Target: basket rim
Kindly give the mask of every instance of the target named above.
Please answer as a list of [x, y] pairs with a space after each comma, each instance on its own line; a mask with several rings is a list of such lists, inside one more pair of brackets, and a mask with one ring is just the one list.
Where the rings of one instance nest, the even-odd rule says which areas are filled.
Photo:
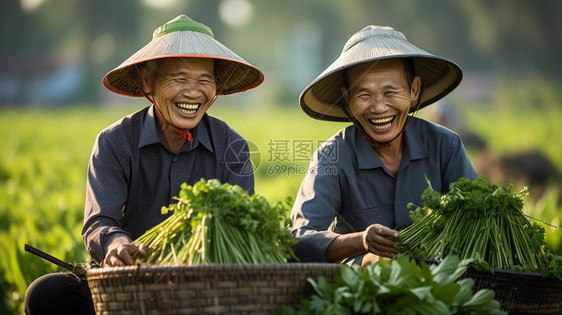
[[[523, 271], [519, 271], [506, 269], [493, 269], [493, 274], [494, 273], [525, 276], [536, 277], [538, 277], [548, 279], [552, 279], [560, 281], [562, 281], [562, 280], [558, 279], [555, 277], [551, 276], [541, 273]], [[420, 261], [422, 261], [433, 264], [437, 264], [441, 261], [440, 260], [432, 259], [428, 259], [416, 257], [412, 256], [413, 259]], [[492, 273], [492, 272], [484, 269], [478, 269], [468, 266], [470, 267], [466, 270], [470, 269], [476, 271], [482, 271]]]
[[177, 272], [188, 271], [194, 271], [198, 272], [205, 271], [213, 272], [222, 271], [235, 271], [280, 270], [311, 269], [337, 269], [341, 268], [341, 264], [333, 263], [321, 263], [317, 262], [309, 263], [294, 262], [296, 263], [268, 264], [218, 264], [196, 265], [154, 265], [140, 264], [128, 266], [106, 267], [91, 268], [87, 270], [87, 276], [97, 276], [107, 274], [128, 274], [132, 272], [136, 273], [141, 272], [162, 272], [173, 271]]

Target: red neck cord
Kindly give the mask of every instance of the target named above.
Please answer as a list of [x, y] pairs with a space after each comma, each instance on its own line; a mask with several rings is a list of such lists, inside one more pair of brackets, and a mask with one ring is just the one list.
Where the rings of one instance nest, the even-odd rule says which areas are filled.
[[[152, 103], [153, 103], [159, 114], [162, 119], [164, 119], [165, 122], [172, 126], [175, 130], [177, 132], [185, 139], [191, 142], [193, 141], [193, 138], [190, 132], [188, 131], [184, 131], [180, 129], [173, 124], [165, 118], [161, 111], [156, 103], [152, 94], [152, 92], [150, 92], [151, 97], [153, 101]], [[216, 96], [215, 99], [216, 101]]]

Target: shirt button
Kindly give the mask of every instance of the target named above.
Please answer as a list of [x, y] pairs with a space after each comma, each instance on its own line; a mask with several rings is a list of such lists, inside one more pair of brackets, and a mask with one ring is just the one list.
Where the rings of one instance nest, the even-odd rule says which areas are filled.
[[173, 160], [174, 162], [178, 160], [178, 156], [177, 156], [176, 157], [175, 156]]

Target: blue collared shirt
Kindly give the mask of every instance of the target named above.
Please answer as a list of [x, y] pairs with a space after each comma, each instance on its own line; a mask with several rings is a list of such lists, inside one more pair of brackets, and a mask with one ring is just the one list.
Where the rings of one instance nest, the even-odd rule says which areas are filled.
[[173, 153], [169, 148], [158, 126], [153, 105], [149, 106], [120, 120], [103, 130], [96, 139], [89, 163], [84, 223], [82, 235], [87, 250], [96, 261], [103, 262], [108, 246], [114, 241], [131, 242], [172, 214], [162, 215], [161, 208], [177, 201], [173, 197], [179, 195], [181, 183], [192, 185], [201, 179], [218, 179], [222, 182], [240, 186], [251, 194], [254, 194], [254, 180], [247, 143], [243, 137], [222, 121], [206, 114], [192, 132], [193, 142], [187, 141], [178, 154]]
[[475, 180], [477, 174], [468, 157], [459, 136], [455, 133], [443, 127], [421, 119], [415, 118], [404, 131], [404, 149], [401, 163], [396, 177], [388, 171], [370, 145], [355, 126], [350, 126], [340, 131], [322, 145], [313, 155], [308, 172], [301, 185], [292, 210], [293, 234], [299, 241], [300, 247], [306, 254], [303, 260], [325, 261], [326, 247], [340, 234], [362, 231], [372, 224], [377, 223], [396, 229], [404, 228], [412, 223], [407, 205], [411, 202], [422, 207], [421, 195], [428, 186], [426, 178], [430, 181], [433, 189], [446, 193], [450, 184], [463, 177]]

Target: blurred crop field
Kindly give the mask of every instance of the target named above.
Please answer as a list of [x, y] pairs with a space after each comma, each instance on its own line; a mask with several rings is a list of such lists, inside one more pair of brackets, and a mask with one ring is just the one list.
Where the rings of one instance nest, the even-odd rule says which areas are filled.
[[[65, 261], [86, 263], [87, 257], [80, 235], [83, 216], [87, 164], [96, 135], [102, 129], [123, 116], [144, 106], [141, 99], [138, 107], [104, 107], [80, 106], [51, 109], [36, 107], [19, 108], [15, 107], [0, 109], [0, 253], [0, 289], [3, 299], [0, 308], [1, 314], [22, 313], [22, 304], [26, 287], [40, 275], [58, 270], [56, 266], [24, 251], [24, 244], [29, 244]], [[289, 196], [294, 197], [307, 170], [310, 156], [323, 141], [348, 124], [316, 121], [305, 115], [296, 104], [285, 106], [242, 107], [229, 104], [225, 98], [210, 108], [210, 113], [226, 121], [249, 141], [256, 177], [256, 193], [263, 195], [271, 202], [282, 200]], [[508, 103], [521, 97], [512, 95], [503, 99], [492, 100], [496, 106], [468, 105], [462, 113], [470, 127], [488, 143], [488, 150], [497, 155], [533, 147], [544, 153], [554, 164], [558, 171], [562, 170], [562, 153], [558, 137], [562, 132], [562, 111], [557, 104], [543, 104], [539, 110], [533, 106], [521, 106], [517, 110]], [[526, 203], [526, 214], [558, 226], [562, 217], [558, 183], [551, 183], [540, 197], [533, 197], [533, 187]], [[555, 254], [562, 254], [562, 232], [545, 225], [548, 245]], [[476, 158], [477, 153], [469, 150], [470, 156]]]

